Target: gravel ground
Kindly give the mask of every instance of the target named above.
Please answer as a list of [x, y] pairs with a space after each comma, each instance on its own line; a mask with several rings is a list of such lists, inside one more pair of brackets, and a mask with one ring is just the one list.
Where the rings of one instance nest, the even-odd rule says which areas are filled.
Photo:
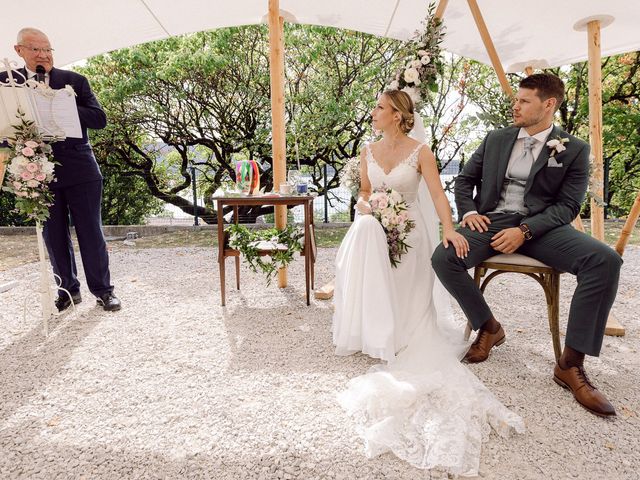
[[[19, 279], [19, 286], [0, 295], [0, 478], [120, 478], [409, 479], [429, 478], [429, 473], [416, 470], [389, 454], [369, 461], [352, 423], [335, 402], [335, 393], [375, 362], [364, 356], [334, 357], [330, 337], [331, 302], [314, 301], [309, 308], [304, 303], [303, 263], [298, 259], [289, 272], [290, 287], [280, 290], [274, 285], [267, 287], [262, 277], [242, 268], [242, 291], [234, 290], [232, 259], [228, 264], [227, 308], [220, 307], [216, 255], [210, 248], [116, 249], [111, 255], [112, 277], [125, 308], [117, 313], [102, 312], [86, 289], [76, 315], [66, 314], [53, 320], [49, 337], [44, 339], [37, 307], [27, 309], [26, 320], [21, 312], [25, 298], [34, 305], [40, 297], [29, 291], [37, 280], [37, 264], [28, 264], [0, 272], [0, 284]], [[543, 293], [534, 281], [521, 275], [504, 275], [493, 281], [487, 292], [496, 314], [506, 327], [507, 343], [495, 350], [488, 362], [470, 367], [499, 398], [526, 420], [527, 433], [507, 440], [493, 435], [482, 451], [481, 477], [498, 479], [638, 479], [640, 455], [637, 445], [640, 435], [639, 304], [640, 247], [630, 247], [626, 253], [619, 294], [613, 311], [628, 333], [622, 338], [606, 337], [601, 358], [587, 360], [592, 379], [612, 400], [620, 415], [614, 420], [600, 419], [579, 408], [570, 395], [552, 382], [553, 353], [547, 326]], [[331, 279], [335, 249], [321, 249], [316, 274], [317, 286]], [[561, 319], [565, 321], [574, 281], [570, 275], [562, 275]]]

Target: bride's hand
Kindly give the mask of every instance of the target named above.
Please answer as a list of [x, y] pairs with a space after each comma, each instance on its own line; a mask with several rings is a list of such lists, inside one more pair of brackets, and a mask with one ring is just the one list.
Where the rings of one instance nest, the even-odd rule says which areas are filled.
[[357, 202], [356, 204], [356, 208], [361, 215], [365, 215], [373, 213], [370, 204], [365, 200], [361, 197], [360, 197]]
[[455, 248], [457, 256], [460, 258], [466, 258], [468, 254], [469, 248], [469, 244], [466, 238], [462, 235], [454, 230], [449, 231], [445, 231], [443, 234], [443, 244], [445, 248], [448, 248], [450, 243]]

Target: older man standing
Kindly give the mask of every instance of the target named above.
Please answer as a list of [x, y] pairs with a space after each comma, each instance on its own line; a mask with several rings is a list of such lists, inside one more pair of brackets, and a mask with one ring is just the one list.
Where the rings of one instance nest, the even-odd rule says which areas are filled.
[[[50, 209], [50, 217], [44, 227], [44, 236], [54, 273], [61, 277], [61, 287], [70, 292], [74, 303], [81, 302], [80, 287], [69, 226], [69, 216], [71, 216], [76, 232], [88, 288], [97, 298], [97, 303], [109, 312], [121, 309], [121, 303], [113, 292], [114, 287], [110, 282], [109, 260], [101, 223], [102, 176], [88, 140], [87, 129], [103, 129], [106, 125], [106, 116], [84, 76], [74, 72], [53, 68], [53, 50], [47, 36], [39, 30], [32, 28], [24, 28], [18, 33], [15, 51], [25, 60], [25, 68], [21, 71], [26, 77], [44, 81], [53, 89], [60, 89], [70, 84], [76, 94], [76, 102], [82, 130], [82, 138], [70, 138], [53, 144], [53, 157], [60, 164], [55, 167], [56, 182], [50, 185], [55, 200]], [[55, 302], [59, 312], [68, 309], [72, 299], [61, 289]], [[36, 77], [39, 65], [45, 69], [44, 79]]]

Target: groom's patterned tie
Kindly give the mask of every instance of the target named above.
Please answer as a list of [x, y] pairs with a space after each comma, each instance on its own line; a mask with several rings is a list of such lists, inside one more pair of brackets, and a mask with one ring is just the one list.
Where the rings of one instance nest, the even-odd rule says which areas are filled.
[[523, 137], [524, 145], [524, 152], [517, 158], [513, 162], [510, 166], [507, 176], [511, 179], [523, 181], [526, 181], [529, 175], [532, 166], [534, 162], [533, 152], [532, 154], [533, 147], [537, 141], [534, 137]]

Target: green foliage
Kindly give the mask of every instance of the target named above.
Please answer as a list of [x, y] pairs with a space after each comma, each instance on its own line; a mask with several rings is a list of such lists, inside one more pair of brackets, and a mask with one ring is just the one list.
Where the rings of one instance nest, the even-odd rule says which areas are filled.
[[[253, 158], [263, 166], [261, 185], [272, 189], [270, 94], [267, 29], [263, 26], [248, 26], [199, 33], [146, 44], [93, 58], [82, 70], [89, 78], [110, 120], [109, 127], [94, 134], [94, 145], [101, 163], [108, 162], [117, 171], [132, 173], [143, 179], [152, 195], [194, 214], [195, 207], [188, 199], [192, 182], [189, 167], [196, 163], [198, 170], [198, 188], [209, 196], [225, 179], [234, 178], [234, 160], [241, 158]], [[287, 25], [285, 29], [286, 45], [286, 85], [287, 147], [290, 165], [307, 167], [317, 190], [322, 194], [321, 161], [339, 168], [342, 161], [356, 154], [369, 130], [369, 111], [390, 72], [395, 69], [394, 58], [400, 42], [350, 31], [310, 26]], [[210, 203], [198, 208], [198, 214], [216, 220]], [[259, 208], [242, 214], [255, 217], [265, 212]], [[338, 177], [330, 179], [328, 188], [336, 188]]]
[[[226, 228], [229, 235], [229, 246], [240, 251], [246, 261], [254, 272], [261, 270], [266, 276], [268, 285], [277, 273], [278, 269], [286, 267], [294, 258], [294, 253], [302, 251], [303, 246], [301, 242], [304, 235], [300, 227], [293, 225], [287, 225], [282, 231], [274, 228], [259, 230], [251, 230], [242, 225], [233, 224]], [[274, 247], [267, 256], [261, 256], [258, 245], [260, 241], [270, 242]], [[284, 245], [285, 249], [275, 247]]]

